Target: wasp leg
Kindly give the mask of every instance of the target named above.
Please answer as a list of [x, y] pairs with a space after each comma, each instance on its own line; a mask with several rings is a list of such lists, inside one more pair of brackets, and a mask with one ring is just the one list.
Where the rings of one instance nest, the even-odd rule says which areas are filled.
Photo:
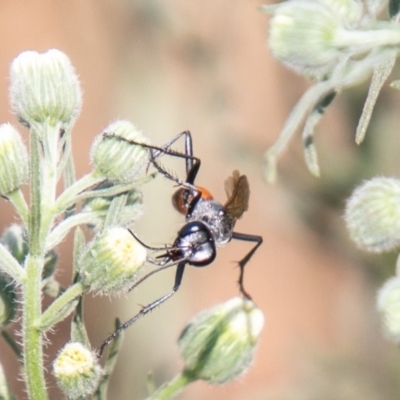
[[257, 235], [243, 234], [244, 233], [233, 232], [232, 239], [251, 242], [255, 242], [256, 244], [246, 255], [242, 260], [240, 260], [238, 264], [240, 268], [240, 273], [238, 281], [240, 291], [244, 297], [245, 297], [251, 301], [251, 297], [244, 288], [243, 280], [244, 282], [244, 270], [245, 266], [254, 254], [263, 241], [262, 237]]
[[175, 282], [172, 291], [163, 296], [142, 308], [140, 312], [130, 319], [125, 322], [107, 338], [103, 342], [97, 349], [96, 352], [99, 358], [101, 357], [103, 353], [106, 346], [119, 335], [122, 331], [126, 329], [140, 318], [142, 317], [163, 303], [171, 297], [179, 289], [182, 279], [186, 263], [186, 260], [178, 264], [176, 273], [175, 278]]
[[190, 131], [186, 130], [178, 134], [168, 142], [162, 146], [161, 145], [160, 151], [156, 154], [151, 154], [154, 159], [158, 157], [161, 153], [168, 154], [168, 150], [174, 152], [174, 150], [170, 149], [172, 145], [184, 135], [185, 137], [185, 155], [187, 156], [186, 161], [186, 174], [190, 171], [193, 165], [193, 154], [192, 137]]
[[[194, 184], [195, 179], [200, 168], [201, 162], [199, 158], [193, 156], [193, 150], [192, 137], [190, 131], [186, 130], [188, 131], [181, 132], [168, 142], [162, 146], [159, 150], [153, 149], [151, 152], [151, 161], [158, 171], [168, 178], [177, 181], [157, 162], [156, 158], [162, 153], [183, 158], [185, 158], [186, 174], [186, 183]], [[185, 135], [185, 153], [180, 153], [170, 148], [181, 136]]]

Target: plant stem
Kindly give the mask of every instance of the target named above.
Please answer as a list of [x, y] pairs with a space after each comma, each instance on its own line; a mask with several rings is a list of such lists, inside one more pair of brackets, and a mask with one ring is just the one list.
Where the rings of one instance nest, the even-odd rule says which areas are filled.
[[24, 346], [24, 363], [26, 374], [26, 383], [29, 399], [34, 400], [47, 400], [47, 395], [44, 374], [42, 346], [42, 335], [37, 325], [41, 315], [41, 277], [40, 273], [44, 260], [39, 256], [28, 255], [25, 265], [26, 274], [26, 278], [23, 284], [23, 294], [22, 311], [23, 315], [22, 322], [22, 334]]
[[81, 198], [78, 198], [79, 193], [86, 191], [90, 187], [94, 186], [105, 180], [105, 178], [101, 176], [97, 176], [95, 172], [91, 172], [80, 179], [67, 188], [65, 190], [62, 194], [58, 197], [54, 206], [54, 211], [56, 215], [65, 211], [69, 207], [75, 204]]
[[44, 264], [44, 240], [40, 241], [43, 222], [43, 212], [47, 212], [43, 207], [42, 201], [45, 197], [42, 192], [43, 186], [43, 179], [49, 178], [42, 174], [42, 169], [41, 156], [46, 146], [41, 147], [40, 136], [43, 136], [43, 127], [38, 125], [30, 128], [30, 210], [28, 231], [29, 243], [29, 253], [25, 261], [25, 277], [22, 287], [22, 331], [23, 355], [25, 374], [26, 389], [30, 400], [44, 400], [48, 398], [45, 384], [42, 344], [43, 345], [42, 335], [38, 325], [41, 315], [41, 276]]
[[[85, 289], [82, 283], [78, 282], [70, 287], [55, 300], [46, 310], [41, 317], [40, 327], [42, 332], [47, 330], [51, 328], [54, 324], [65, 318], [68, 314], [66, 315], [62, 314], [60, 319], [56, 319], [63, 309], [67, 307], [69, 303], [75, 300], [84, 293]], [[70, 310], [71, 312], [74, 310]]]
[[179, 374], [169, 382], [163, 385], [149, 396], [147, 400], [168, 400], [172, 398], [176, 395], [185, 387], [189, 384], [196, 380], [192, 375], [186, 371]]
[[45, 251], [48, 252], [61, 242], [65, 237], [71, 230], [73, 228], [79, 225], [93, 223], [97, 218], [101, 218], [104, 214], [104, 212], [87, 212], [85, 213], [80, 213], [70, 216], [64, 220], [59, 223], [50, 233], [47, 238], [47, 242], [46, 244]]
[[40, 153], [40, 146], [38, 136], [38, 132], [31, 128], [30, 141], [30, 196], [31, 206], [29, 218], [29, 225], [28, 229], [29, 237], [29, 245], [30, 253], [34, 255], [39, 255], [39, 233], [41, 218], [40, 219], [41, 203], [41, 188]]

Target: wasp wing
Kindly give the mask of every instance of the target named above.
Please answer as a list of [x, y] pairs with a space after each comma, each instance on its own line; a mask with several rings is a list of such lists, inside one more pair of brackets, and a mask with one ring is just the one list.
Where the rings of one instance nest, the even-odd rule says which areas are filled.
[[239, 171], [235, 170], [224, 182], [225, 190], [227, 196], [227, 200], [224, 206], [224, 208], [228, 215], [234, 220], [238, 219], [242, 216], [244, 212], [248, 210], [248, 207], [250, 192], [249, 184], [246, 175], [240, 175]]

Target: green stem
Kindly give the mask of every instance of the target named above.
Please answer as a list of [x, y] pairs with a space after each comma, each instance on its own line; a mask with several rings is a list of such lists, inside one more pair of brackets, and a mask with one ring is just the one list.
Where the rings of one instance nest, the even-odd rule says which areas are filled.
[[42, 336], [38, 326], [41, 314], [41, 276], [40, 272], [44, 262], [43, 258], [31, 255], [28, 255], [25, 265], [26, 274], [26, 278], [23, 284], [22, 321], [22, 335], [24, 346], [24, 363], [26, 379], [26, 387], [29, 399], [34, 400], [44, 400], [48, 398], [46, 388], [43, 365]]
[[68, 208], [73, 205], [79, 200], [78, 195], [82, 192], [95, 185], [100, 183], [105, 180], [105, 177], [96, 175], [95, 172], [91, 172], [80, 179], [70, 186], [60, 195], [56, 201], [54, 210], [57, 215], [63, 212]]
[[99, 218], [104, 217], [105, 212], [84, 212], [73, 215], [62, 221], [51, 231], [47, 238], [46, 245], [46, 253], [49, 251], [61, 242], [69, 232], [71, 229], [79, 225], [86, 224], [94, 223], [98, 217]]
[[171, 399], [176, 395], [184, 388], [191, 383], [196, 380], [192, 375], [186, 371], [184, 371], [178, 375], [169, 382], [163, 385], [149, 396], [147, 400], [167, 400]]
[[[68, 310], [68, 305], [75, 300], [84, 293], [85, 287], [79, 282], [77, 282], [60, 295], [46, 310], [41, 317], [40, 324], [40, 328], [42, 332], [43, 332], [49, 329], [55, 324], [66, 317], [73, 309]], [[63, 313], [63, 309], [67, 311], [66, 313]]]
[[337, 47], [349, 48], [351, 47], [360, 49], [360, 52], [377, 48], [383, 46], [390, 47], [400, 45], [400, 30], [397, 24], [386, 22], [386, 29], [381, 29], [385, 25], [381, 23], [376, 29], [361, 31], [342, 29], [338, 29], [333, 39], [333, 45]]
[[42, 178], [41, 195], [42, 195], [40, 207], [41, 211], [41, 220], [39, 241], [42, 251], [43, 251], [48, 233], [49, 233], [55, 217], [55, 213], [53, 212], [56, 199], [57, 173], [58, 151], [58, 144], [61, 126], [61, 123], [58, 123], [53, 126], [49, 123], [45, 123], [42, 127], [43, 128], [42, 137], [43, 154], [41, 166], [41, 174]]
[[66, 209], [80, 201], [96, 197], [113, 197], [132, 190], [154, 179], [155, 174], [151, 174], [147, 175], [141, 179], [125, 184], [116, 184], [103, 189], [93, 190], [87, 190], [88, 188], [100, 183], [105, 180], [105, 178], [97, 177], [94, 172], [83, 177], [73, 185], [69, 187], [58, 197], [56, 204], [56, 212], [61, 213]]
[[35, 129], [31, 129], [30, 140], [30, 196], [31, 206], [28, 231], [29, 235], [29, 245], [30, 253], [34, 255], [38, 255], [40, 251], [39, 238], [40, 223], [41, 219], [40, 213], [41, 209], [41, 179], [40, 156], [40, 144], [38, 134]]

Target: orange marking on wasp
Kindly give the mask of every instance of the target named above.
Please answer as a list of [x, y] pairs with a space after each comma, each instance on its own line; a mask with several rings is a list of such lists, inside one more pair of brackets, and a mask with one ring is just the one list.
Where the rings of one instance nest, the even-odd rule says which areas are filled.
[[[183, 215], [187, 215], [188, 210], [188, 206], [192, 201], [194, 197], [193, 192], [191, 192], [185, 188], [180, 188], [176, 190], [172, 197], [172, 203], [175, 209]], [[209, 190], [201, 186], [194, 186], [201, 194], [201, 198], [204, 200], [213, 200], [214, 198]]]

